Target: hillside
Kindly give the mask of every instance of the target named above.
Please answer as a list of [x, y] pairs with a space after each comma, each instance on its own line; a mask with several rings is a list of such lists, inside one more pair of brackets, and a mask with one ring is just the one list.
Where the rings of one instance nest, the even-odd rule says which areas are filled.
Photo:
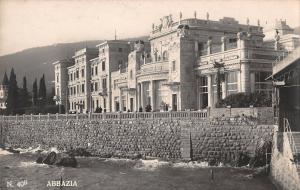
[[[22, 87], [22, 80], [23, 76], [27, 76], [27, 85], [30, 90], [32, 88], [32, 84], [35, 78], [40, 78], [44, 72], [46, 79], [47, 83], [46, 84], [49, 90], [53, 85], [52, 81], [54, 80], [54, 69], [52, 63], [58, 60], [73, 56], [75, 51], [82, 48], [87, 47], [94, 47], [100, 43], [104, 40], [96, 40], [94, 41], [79, 42], [69, 43], [63, 43], [47, 46], [32, 48], [28, 49], [15, 53], [3, 56], [0, 56], [0, 79], [1, 83], [5, 70], [9, 76], [9, 74], [12, 67], [13, 67], [17, 75], [18, 85]], [[139, 39], [143, 40], [147, 40], [148, 37], [142, 36], [143, 37], [126, 39], [127, 40], [135, 40]]]

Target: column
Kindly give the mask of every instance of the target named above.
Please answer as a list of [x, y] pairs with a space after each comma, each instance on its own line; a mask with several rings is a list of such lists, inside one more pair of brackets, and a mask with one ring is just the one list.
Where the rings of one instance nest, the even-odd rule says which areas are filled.
[[222, 99], [226, 98], [227, 94], [227, 75], [228, 74], [224, 73], [224, 81], [222, 81]]
[[249, 64], [244, 62], [243, 62], [241, 63], [240, 80], [241, 92], [244, 92], [248, 94], [250, 91], [250, 81]]
[[208, 89], [208, 107], [214, 107], [213, 102], [213, 93], [212, 82], [212, 78], [210, 74], [208, 76], [207, 74]]
[[141, 82], [141, 94], [140, 92], [141, 96], [141, 102], [140, 100], [141, 105], [142, 109], [143, 107], [143, 111], [145, 111], [144, 108], [145, 110], [144, 103], [144, 95], [143, 82]]
[[120, 111], [123, 111], [123, 107], [122, 96], [122, 91], [120, 87], [119, 90], [119, 103], [120, 109], [119, 107]]
[[227, 49], [226, 44], [227, 46], [226, 41], [226, 36], [224, 36], [221, 38], [222, 44], [222, 50], [220, 51], [226, 51]]
[[136, 88], [136, 94], [135, 95], [136, 99], [135, 97], [136, 105], [135, 103], [136, 111], [139, 111], [140, 103], [140, 87], [139, 83], [137, 83]]
[[195, 57], [197, 60], [199, 55], [198, 54], [199, 50], [198, 41], [195, 41]]
[[152, 111], [156, 110], [155, 109], [155, 81], [151, 80], [150, 82], [151, 96], [151, 101]]
[[210, 38], [207, 42], [207, 55], [211, 54], [211, 47], [212, 41]]
[[247, 40], [243, 33], [239, 32], [237, 35], [237, 40], [238, 38], [237, 45], [240, 50], [239, 49], [240, 53], [240, 59], [244, 58], [248, 58], [248, 54], [246, 48], [246, 40]]

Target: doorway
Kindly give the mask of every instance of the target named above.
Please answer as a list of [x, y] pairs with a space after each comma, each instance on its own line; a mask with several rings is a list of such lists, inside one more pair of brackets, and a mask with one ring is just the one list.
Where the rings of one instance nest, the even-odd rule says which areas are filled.
[[130, 98], [130, 112], [133, 112], [133, 100], [134, 102], [133, 98]]
[[177, 111], [177, 94], [172, 94], [172, 111]]

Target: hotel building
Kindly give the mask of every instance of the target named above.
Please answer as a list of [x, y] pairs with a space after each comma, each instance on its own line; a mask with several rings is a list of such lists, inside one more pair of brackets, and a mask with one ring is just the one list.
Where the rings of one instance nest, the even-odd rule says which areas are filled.
[[[84, 49], [76, 52], [74, 58], [75, 62], [70, 61], [67, 63], [55, 62], [55, 77], [66, 74], [67, 81], [56, 81], [56, 95], [65, 101], [60, 102], [71, 112], [94, 112], [97, 106], [108, 112], [125, 111], [145, 111], [146, 105], [151, 105], [152, 111], [158, 111], [197, 110], [215, 106], [219, 95], [221, 99], [238, 92], [250, 93], [263, 91], [271, 95], [272, 87], [272, 82], [264, 80], [272, 74], [272, 64], [278, 57], [283, 56], [297, 47], [300, 41], [299, 35], [292, 34], [293, 30], [284, 22], [280, 21], [273, 30], [274, 38], [265, 42], [263, 29], [259, 23], [255, 26], [249, 24], [249, 19], [246, 24], [240, 24], [233, 18], [225, 17], [217, 21], [210, 20], [209, 15], [204, 19], [193, 18], [185, 19], [181, 18], [177, 21], [173, 21], [172, 15], [161, 18], [160, 23], [152, 26], [148, 42], [138, 41], [132, 42], [117, 40], [107, 41], [98, 45], [96, 49]], [[69, 92], [64, 94], [61, 92]]]

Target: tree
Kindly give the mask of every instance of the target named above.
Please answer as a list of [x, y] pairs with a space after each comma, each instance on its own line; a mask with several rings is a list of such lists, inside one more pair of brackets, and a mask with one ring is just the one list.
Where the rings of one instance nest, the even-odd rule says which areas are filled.
[[16, 77], [13, 67], [11, 70], [9, 82], [8, 94], [7, 101], [7, 110], [9, 114], [16, 114], [16, 110], [18, 107], [18, 89]]
[[36, 78], [33, 84], [33, 88], [32, 99], [32, 105], [35, 106], [37, 105], [38, 95], [38, 91], [37, 80]]
[[233, 108], [245, 108], [250, 106], [259, 107], [270, 107], [272, 104], [272, 100], [270, 95], [264, 92], [256, 92], [250, 94], [240, 93], [232, 94], [221, 100], [216, 103], [216, 107], [219, 108], [223, 108], [227, 106], [231, 106]]
[[45, 78], [44, 73], [41, 79], [40, 80], [38, 98], [39, 97], [40, 106], [44, 106], [46, 103], [46, 91]]
[[26, 107], [30, 106], [30, 99], [29, 94], [27, 88], [27, 80], [25, 76], [23, 78], [23, 86], [20, 90], [19, 95], [20, 93], [19, 100], [19, 107], [25, 108]]
[[9, 81], [7, 75], [7, 73], [5, 72], [2, 83], [2, 85], [4, 85], [8, 86], [9, 85]]

